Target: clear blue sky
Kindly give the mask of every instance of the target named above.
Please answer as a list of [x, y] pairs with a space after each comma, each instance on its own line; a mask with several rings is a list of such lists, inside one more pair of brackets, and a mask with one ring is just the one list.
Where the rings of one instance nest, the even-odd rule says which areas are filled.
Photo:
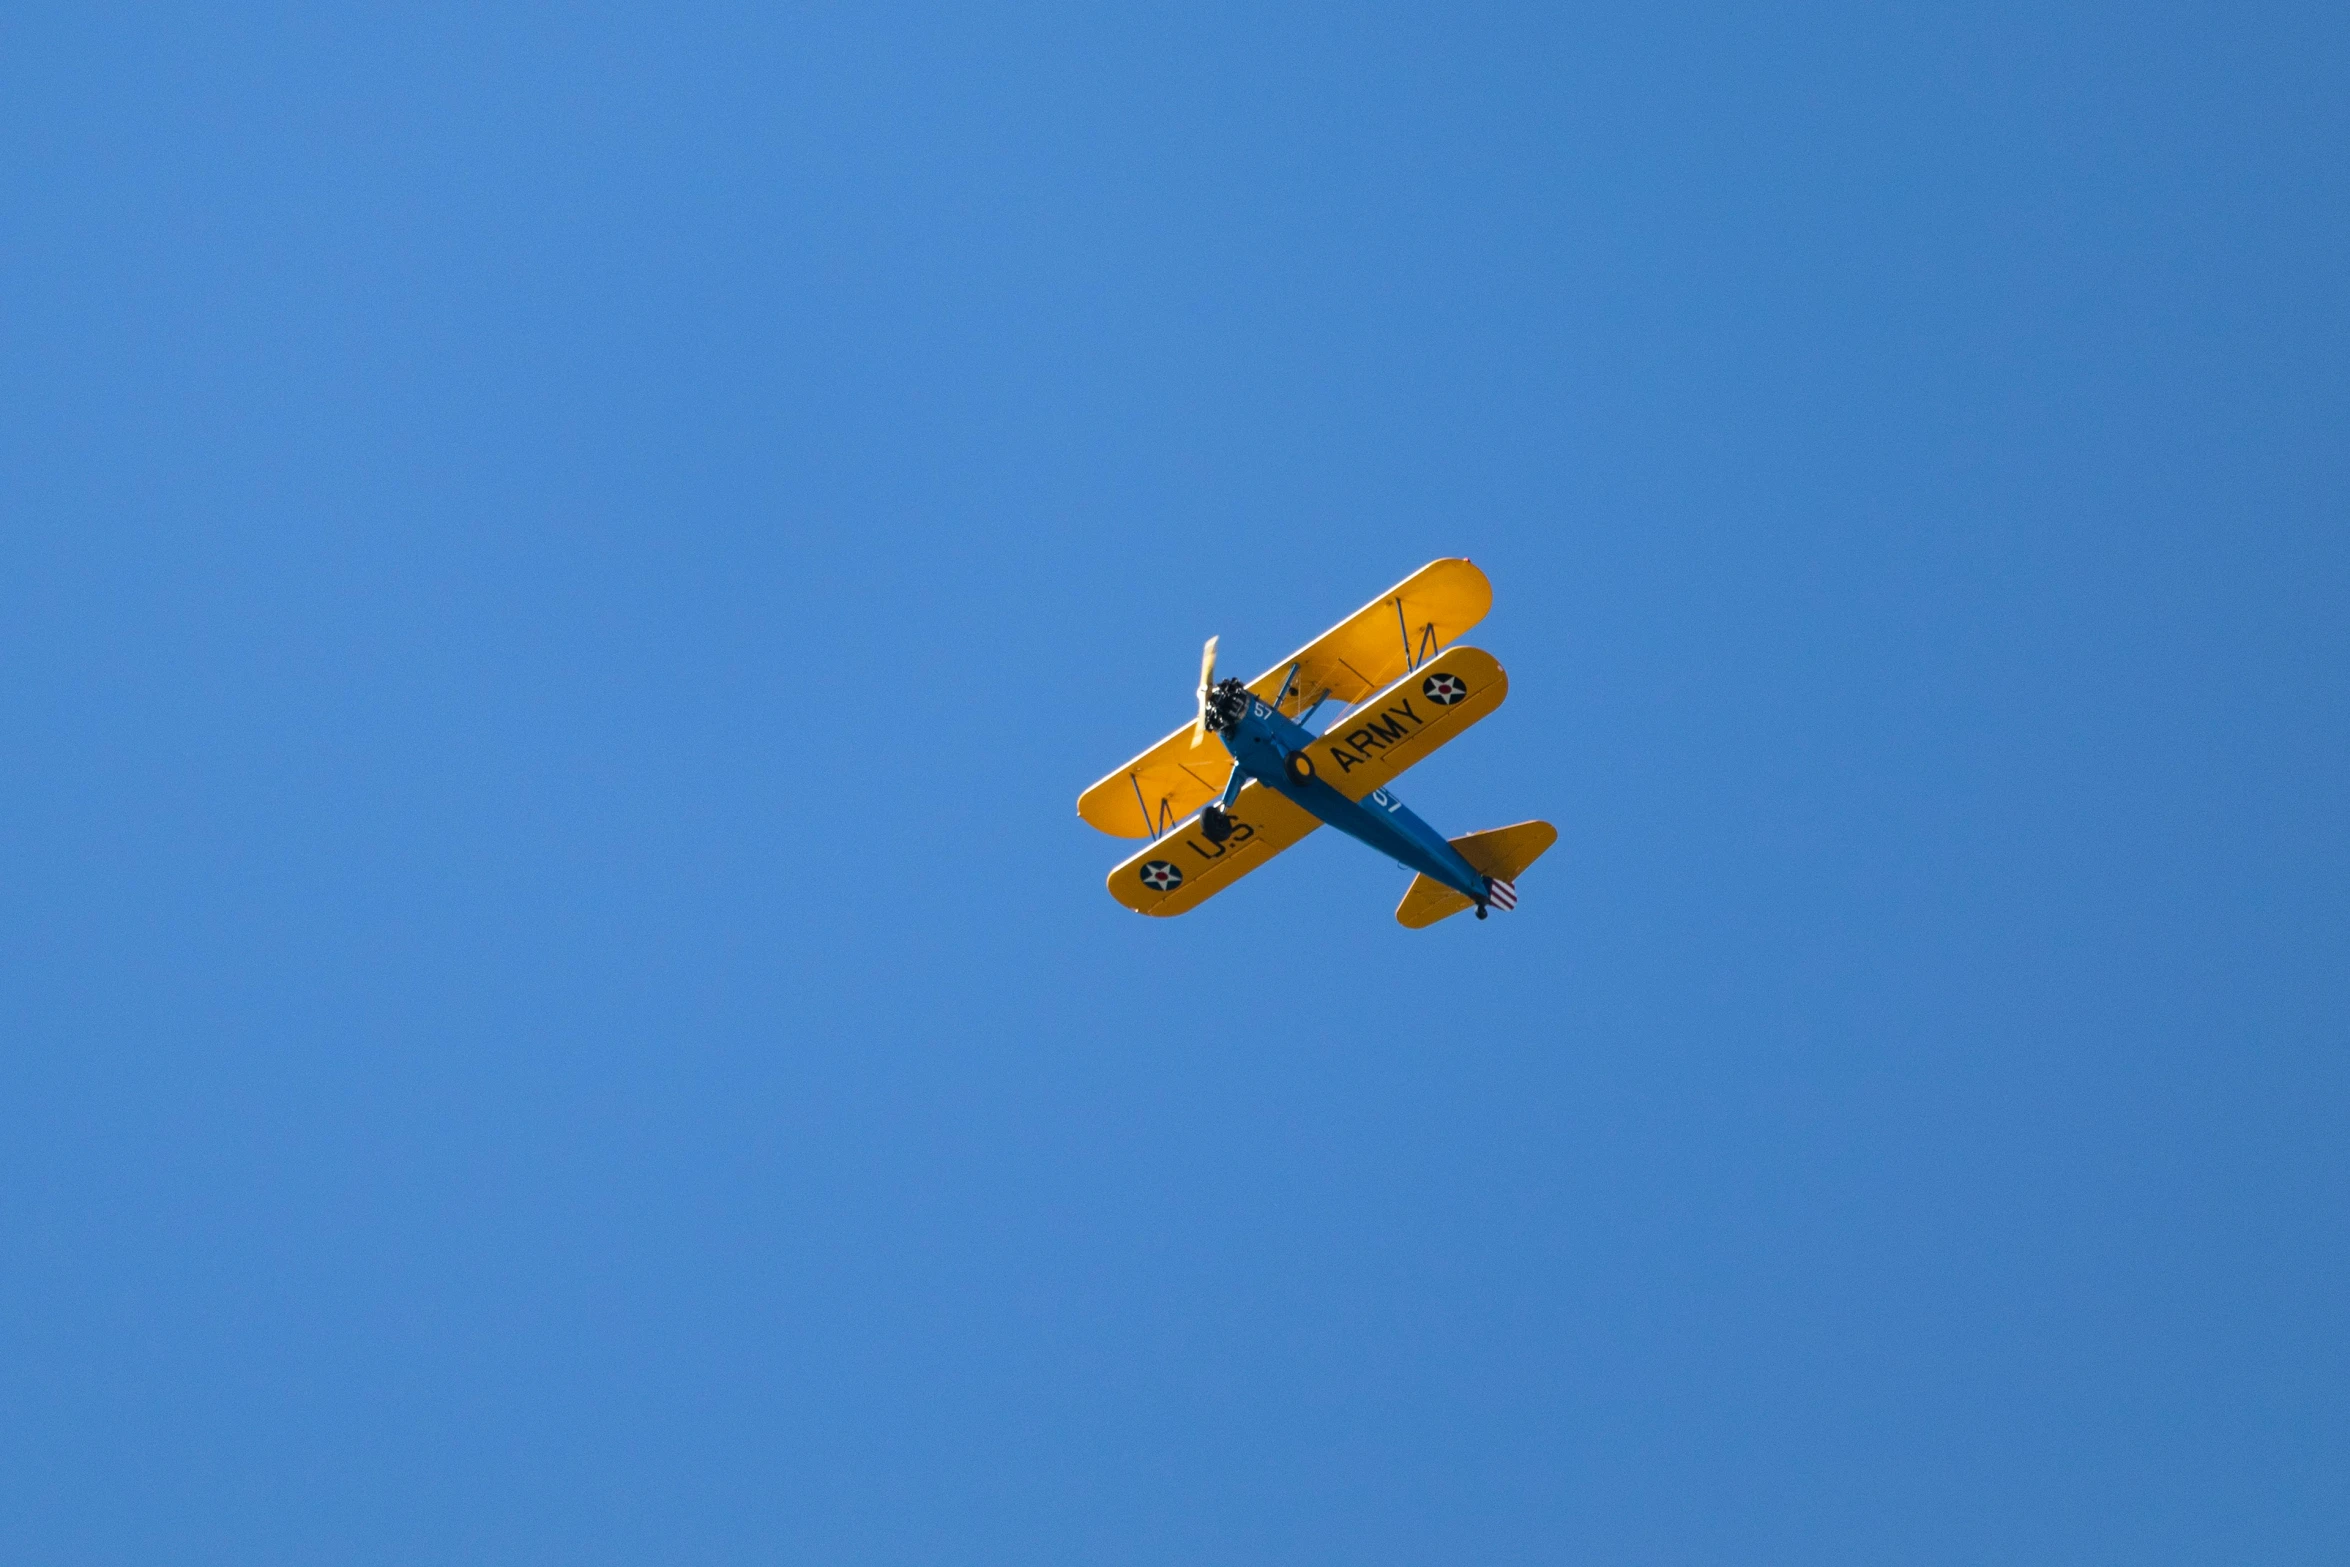
[[[1917, 8], [1083, 7], [12, 8], [0, 31], [0, 1557], [19, 1563], [2338, 1563], [2350, 1555], [2350, 16], [2339, 5]], [[1449, 833], [1542, 815], [1562, 830], [1513, 915], [1402, 932], [1396, 867], [1327, 832], [1181, 921], [1130, 916], [1100, 885], [1126, 848], [1076, 821], [1078, 790], [1184, 717], [1203, 637], [1253, 671], [1429, 558], [1484, 566], [1512, 701], [1402, 788]]]

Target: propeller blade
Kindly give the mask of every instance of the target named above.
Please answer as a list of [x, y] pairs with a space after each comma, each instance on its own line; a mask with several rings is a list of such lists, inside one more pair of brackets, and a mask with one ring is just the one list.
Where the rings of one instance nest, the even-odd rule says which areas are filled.
[[1195, 749], [1204, 741], [1207, 731], [1208, 700], [1214, 685], [1214, 675], [1218, 638], [1212, 635], [1206, 642], [1203, 652], [1194, 734], [1191, 744]]

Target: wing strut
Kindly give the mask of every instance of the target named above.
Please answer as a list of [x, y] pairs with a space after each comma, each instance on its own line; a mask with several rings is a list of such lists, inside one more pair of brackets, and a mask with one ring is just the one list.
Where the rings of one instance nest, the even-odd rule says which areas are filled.
[[1155, 818], [1140, 787], [1138, 776], [1130, 772], [1129, 778], [1145, 823], [1145, 835], [1155, 841], [1165, 833], [1172, 821], [1172, 808], [1169, 801], [1162, 800], [1162, 809]]

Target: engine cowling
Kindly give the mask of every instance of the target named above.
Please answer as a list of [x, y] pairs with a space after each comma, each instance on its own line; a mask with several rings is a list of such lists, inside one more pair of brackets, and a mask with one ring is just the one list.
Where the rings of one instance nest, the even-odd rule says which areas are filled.
[[1222, 732], [1236, 727], [1247, 710], [1251, 698], [1240, 679], [1228, 677], [1215, 685], [1208, 694], [1205, 706], [1205, 727], [1210, 732]]

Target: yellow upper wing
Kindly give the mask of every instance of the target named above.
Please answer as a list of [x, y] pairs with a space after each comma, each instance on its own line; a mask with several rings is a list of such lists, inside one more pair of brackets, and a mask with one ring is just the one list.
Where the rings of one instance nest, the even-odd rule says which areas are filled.
[[[1289, 683], [1281, 708], [1291, 718], [1325, 696], [1352, 706], [1430, 659], [1481, 621], [1490, 610], [1493, 590], [1483, 572], [1467, 559], [1450, 558], [1433, 561], [1250, 683], [1251, 692], [1269, 702]], [[1288, 680], [1292, 666], [1298, 668], [1294, 681]]]
[[1245, 785], [1230, 811], [1233, 833], [1221, 846], [1209, 841], [1193, 820], [1160, 839], [1111, 872], [1106, 884], [1114, 899], [1145, 915], [1169, 916], [1183, 913], [1252, 871], [1321, 825], [1317, 818], [1282, 795], [1253, 781]]
[[1103, 832], [1127, 838], [1148, 837], [1167, 830], [1223, 791], [1234, 764], [1230, 752], [1213, 737], [1194, 747], [1194, 724], [1190, 723], [1082, 793], [1079, 802], [1080, 817]]
[[[1484, 573], [1467, 559], [1441, 559], [1426, 566], [1248, 684], [1251, 692], [1270, 703], [1288, 685], [1280, 709], [1291, 718], [1325, 697], [1353, 705], [1421, 665], [1480, 621], [1490, 609], [1492, 592]], [[1219, 743], [1192, 745], [1193, 725], [1186, 725], [1085, 791], [1078, 804], [1081, 818], [1114, 836], [1145, 837], [1163, 831], [1220, 793], [1230, 775], [1231, 758]]]

